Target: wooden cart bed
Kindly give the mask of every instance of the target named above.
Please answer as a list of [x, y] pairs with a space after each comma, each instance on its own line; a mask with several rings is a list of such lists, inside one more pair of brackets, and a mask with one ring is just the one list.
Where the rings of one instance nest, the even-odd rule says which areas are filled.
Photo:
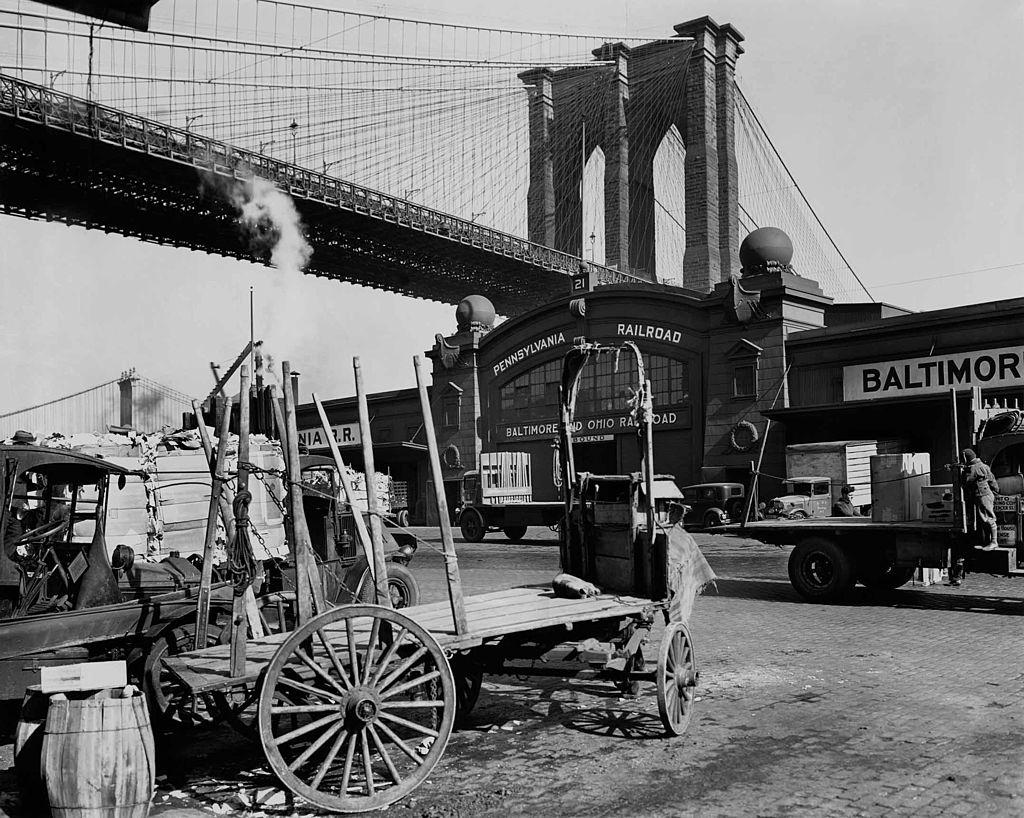
[[[465, 597], [468, 632], [456, 635], [449, 601], [443, 601], [402, 609], [404, 613], [428, 630], [445, 650], [467, 649], [508, 634], [529, 632], [549, 627], [632, 615], [663, 607], [663, 603], [637, 597], [609, 595], [583, 599], [556, 598], [550, 588], [528, 588], [520, 587]], [[282, 633], [247, 642], [245, 673], [238, 677], [230, 677], [230, 645], [220, 645], [164, 659], [165, 666], [195, 693], [213, 691], [255, 681], [290, 634]], [[344, 625], [337, 624], [325, 629], [343, 631]]]

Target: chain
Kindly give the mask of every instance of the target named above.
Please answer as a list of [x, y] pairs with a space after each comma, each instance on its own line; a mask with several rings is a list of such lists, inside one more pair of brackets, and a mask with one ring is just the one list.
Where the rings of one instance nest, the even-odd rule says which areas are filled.
[[276, 477], [277, 470], [266, 470], [255, 467], [251, 464], [243, 464], [248, 468], [250, 472], [263, 486], [266, 493], [271, 499], [283, 516], [286, 516], [286, 510], [270, 484], [265, 479], [264, 474], [275, 474]]
[[250, 518], [248, 521], [248, 524], [251, 531], [255, 536], [259, 543], [264, 549], [268, 554], [269, 552], [266, 548], [266, 541]]

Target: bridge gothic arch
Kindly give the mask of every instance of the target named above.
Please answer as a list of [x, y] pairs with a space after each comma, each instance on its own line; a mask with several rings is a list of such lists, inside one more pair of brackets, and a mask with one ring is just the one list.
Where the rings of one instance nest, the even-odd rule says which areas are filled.
[[519, 74], [528, 89], [530, 130], [530, 178], [527, 221], [530, 240], [587, 258], [581, 190], [586, 161], [598, 146], [605, 156], [605, 264], [656, 281], [658, 270], [656, 215], [655, 161], [670, 132], [686, 148], [682, 184], [685, 189], [685, 244], [682, 283], [693, 290], [708, 291], [738, 269], [738, 178], [734, 136], [735, 67], [743, 38], [732, 26], [705, 17], [675, 26], [676, 37], [631, 46], [609, 42], [594, 50], [594, 64], [557, 70], [538, 68]]

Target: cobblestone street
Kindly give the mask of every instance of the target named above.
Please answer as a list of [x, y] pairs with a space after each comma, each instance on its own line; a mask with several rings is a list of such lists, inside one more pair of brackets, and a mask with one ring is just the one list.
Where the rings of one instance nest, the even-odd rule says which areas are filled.
[[[488, 676], [469, 725], [452, 736], [447, 752], [427, 783], [388, 812], [427, 818], [516, 815], [617, 816], [1024, 815], [1024, 583], [975, 575], [961, 588], [911, 586], [883, 595], [858, 588], [849, 604], [824, 606], [801, 602], [786, 580], [787, 551], [727, 537], [698, 537], [720, 580], [697, 603], [691, 625], [702, 675], [696, 714], [685, 736], [664, 739], [653, 685], [644, 685], [638, 698], [621, 697], [609, 682]], [[242, 813], [255, 794], [274, 786], [259, 752], [223, 726], [162, 744], [158, 760], [162, 774], [153, 814], [159, 816]], [[557, 569], [557, 549], [548, 530], [534, 528], [524, 542], [512, 546], [496, 534], [480, 545], [458, 544], [463, 579], [468, 593], [549, 580]], [[445, 594], [440, 555], [423, 546], [412, 562], [428, 600]], [[309, 814], [301, 805], [263, 807], [266, 815]], [[10, 815], [22, 815], [13, 796], [8, 798]], [[4, 772], [4, 790], [13, 790], [12, 771]]]

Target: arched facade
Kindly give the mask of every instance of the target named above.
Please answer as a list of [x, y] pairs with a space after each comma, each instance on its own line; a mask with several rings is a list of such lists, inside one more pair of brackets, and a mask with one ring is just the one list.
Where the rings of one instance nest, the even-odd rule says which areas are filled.
[[731, 26], [704, 17], [675, 26], [676, 36], [632, 47], [609, 42], [594, 50], [595, 64], [558, 70], [534, 69], [519, 75], [528, 88], [530, 127], [530, 183], [528, 197], [528, 224], [530, 240], [588, 259], [580, 198], [585, 159], [598, 146], [605, 156], [605, 264], [653, 281], [658, 280], [655, 220], [656, 201], [654, 158], [667, 133], [674, 127], [686, 148], [684, 175], [686, 247], [683, 262], [683, 284], [693, 290], [706, 293], [736, 270], [738, 257], [738, 183], [734, 133], [735, 63], [742, 51], [742, 35]]

